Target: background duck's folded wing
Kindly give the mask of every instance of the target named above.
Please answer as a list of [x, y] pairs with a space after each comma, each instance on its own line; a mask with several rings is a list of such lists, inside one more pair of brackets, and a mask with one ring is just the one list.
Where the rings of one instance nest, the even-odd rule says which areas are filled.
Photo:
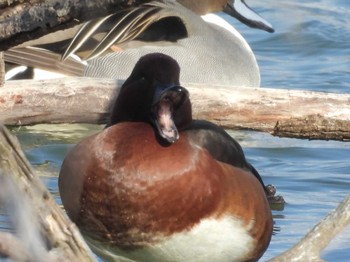
[[92, 59], [98, 56], [104, 52], [114, 44], [122, 43], [135, 38], [139, 35], [144, 31], [145, 31], [148, 25], [154, 22], [155, 14], [159, 12], [159, 8], [154, 7], [148, 8], [142, 8], [142, 7], [133, 10], [124, 16], [117, 22], [111, 28], [104, 37], [85, 59]]
[[104, 17], [86, 22], [80, 29], [77, 33], [73, 38], [68, 47], [62, 56], [62, 60], [64, 60], [69, 56], [79, 49], [90, 37], [96, 30], [96, 29], [100, 27], [100, 25], [104, 23], [107, 19], [111, 17], [111, 15]]
[[70, 54], [74, 53], [85, 46], [90, 40], [95, 39], [99, 42], [93, 46], [89, 46], [91, 51], [86, 53], [82, 56], [78, 55], [85, 60], [89, 60], [98, 57], [114, 45], [130, 41], [138, 37], [148, 29], [150, 25], [151, 25], [165, 17], [169, 16], [169, 6], [165, 5], [160, 2], [152, 2], [140, 6], [131, 10], [119, 12], [104, 18], [90, 21], [88, 25], [84, 25], [77, 33], [70, 44], [62, 58], [64, 61]]
[[152, 25], [158, 21], [171, 15], [171, 4], [165, 4], [161, 2], [155, 2], [147, 3], [133, 9], [121, 11], [102, 18], [91, 20], [86, 23], [67, 30], [56, 32], [35, 40], [27, 42], [18, 47], [9, 50], [5, 52], [5, 61], [21, 65], [49, 70], [69, 75], [83, 75], [84, 63], [76, 59], [71, 55], [76, 55], [83, 60], [89, 60], [97, 57], [107, 52], [112, 52], [111, 47], [118, 44], [133, 40], [138, 37], [144, 37], [148, 39], [152, 32], [149, 34], [144, 32]]
[[4, 53], [5, 61], [16, 64], [24, 65], [30, 67], [38, 68], [43, 69], [49, 71], [57, 72], [68, 75], [75, 76], [82, 76], [84, 71], [85, 63], [81, 61], [76, 58], [71, 57], [62, 62], [60, 58], [61, 55], [45, 49], [33, 47], [22, 47], [20, 48], [14, 48], [9, 50]]

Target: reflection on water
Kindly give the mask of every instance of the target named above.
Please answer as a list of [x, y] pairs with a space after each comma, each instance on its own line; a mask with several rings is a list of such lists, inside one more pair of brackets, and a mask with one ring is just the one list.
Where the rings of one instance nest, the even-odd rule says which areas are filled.
[[[262, 86], [267, 87], [319, 90], [330, 92], [343, 92], [350, 93], [350, 50], [349, 46], [350, 22], [350, 1], [341, 0], [333, 1], [320, 0], [316, 1], [296, 1], [288, 0], [280, 1], [268, 0], [262, 1], [250, 0], [249, 4], [274, 25], [277, 33], [271, 34], [249, 29], [225, 16], [231, 22], [240, 30], [253, 48], [261, 68]], [[283, 211], [274, 211], [274, 217], [280, 232], [273, 236], [271, 244], [262, 261], [277, 255], [292, 246], [341, 201], [350, 192], [350, 144], [331, 141], [312, 141], [278, 138], [263, 133], [235, 131], [231, 133], [243, 146], [249, 160], [261, 173], [265, 182], [276, 185], [279, 194], [283, 195], [287, 203]], [[16, 128], [12, 131], [18, 135], [27, 156], [30, 161], [39, 171], [49, 189], [54, 195], [58, 203], [60, 203], [57, 191], [57, 176], [64, 154], [80, 139], [101, 129], [101, 126], [85, 125], [39, 125], [41, 126]], [[350, 228], [335, 239], [324, 253], [323, 258], [328, 261], [349, 261]], [[6, 218], [0, 214], [0, 230], [8, 230]]]

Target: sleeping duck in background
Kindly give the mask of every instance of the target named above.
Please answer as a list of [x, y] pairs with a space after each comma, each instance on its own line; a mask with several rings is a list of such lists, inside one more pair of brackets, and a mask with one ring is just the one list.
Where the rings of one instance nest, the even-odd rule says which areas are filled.
[[[247, 7], [243, 1], [213, 0], [208, 1], [189, 0], [167, 1], [158, 0], [146, 3], [136, 8], [91, 21], [71, 29], [54, 33], [33, 41], [25, 43], [22, 47], [15, 48], [5, 52], [5, 60], [12, 63], [19, 64], [61, 72], [68, 75], [81, 76], [126, 79], [135, 64], [141, 56], [149, 53], [160, 52], [175, 57], [183, 70], [180, 81], [221, 85], [250, 86], [260, 86], [260, 72], [255, 56], [245, 39], [229, 24], [223, 19], [218, 16], [208, 13], [213, 12], [224, 11], [250, 26], [272, 32], [271, 25]], [[82, 60], [73, 58], [72, 54], [79, 56]], [[30, 48], [26, 46], [36, 46], [44, 49]], [[202, 18], [196, 14], [206, 15]]]
[[136, 64], [131, 74], [122, 87], [112, 110], [109, 123], [104, 130], [83, 140], [68, 153], [62, 164], [58, 182], [62, 202], [69, 216], [77, 225], [94, 251], [106, 261], [113, 261], [121, 258], [139, 261], [255, 261], [262, 256], [269, 244], [273, 229], [272, 214], [266, 197], [265, 188], [259, 173], [246, 161], [243, 151], [239, 144], [220, 127], [208, 121], [192, 119], [191, 104], [189, 93], [179, 82], [180, 67], [175, 60], [165, 54], [155, 53], [143, 56]]

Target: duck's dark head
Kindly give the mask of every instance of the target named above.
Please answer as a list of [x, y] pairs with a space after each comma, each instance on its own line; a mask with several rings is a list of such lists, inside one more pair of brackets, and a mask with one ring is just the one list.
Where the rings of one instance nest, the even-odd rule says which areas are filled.
[[191, 105], [188, 92], [184, 87], [180, 86], [179, 79], [180, 69], [178, 63], [172, 58], [166, 55], [159, 53], [153, 53], [144, 56], [137, 62], [131, 74], [123, 85], [113, 108], [108, 126], [121, 122], [131, 121], [134, 122], [146, 122], [152, 124], [158, 136], [169, 143], [173, 143], [179, 139], [179, 131], [191, 123], [192, 119]]

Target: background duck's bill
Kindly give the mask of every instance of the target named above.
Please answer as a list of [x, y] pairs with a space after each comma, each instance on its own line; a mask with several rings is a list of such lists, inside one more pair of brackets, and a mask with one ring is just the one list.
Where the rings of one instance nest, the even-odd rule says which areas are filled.
[[228, 14], [234, 17], [243, 23], [250, 27], [259, 29], [264, 30], [271, 33], [275, 31], [274, 30], [271, 24], [264, 19], [249, 7], [246, 4], [243, 0], [232, 0], [231, 4], [229, 1], [223, 11]]

